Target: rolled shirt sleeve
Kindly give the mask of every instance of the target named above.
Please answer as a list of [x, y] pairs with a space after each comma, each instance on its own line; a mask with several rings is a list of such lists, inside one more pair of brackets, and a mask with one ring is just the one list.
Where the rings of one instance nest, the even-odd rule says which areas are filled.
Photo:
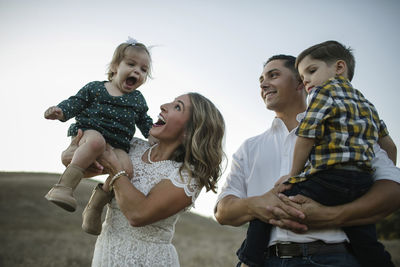
[[375, 181], [380, 180], [390, 180], [396, 182], [400, 184], [400, 169], [394, 165], [387, 155], [386, 151], [380, 148], [379, 144], [375, 144], [373, 148], [374, 148], [375, 157], [373, 158], [372, 162], [372, 166], [375, 170], [373, 174]]
[[243, 198], [247, 197], [245, 193], [247, 190], [245, 173], [245, 147], [243, 144], [238, 150], [232, 157], [231, 169], [229, 174], [226, 179], [226, 181], [221, 190], [221, 192], [218, 196], [217, 201], [217, 204], [220, 200], [229, 195], [233, 195], [239, 198]]

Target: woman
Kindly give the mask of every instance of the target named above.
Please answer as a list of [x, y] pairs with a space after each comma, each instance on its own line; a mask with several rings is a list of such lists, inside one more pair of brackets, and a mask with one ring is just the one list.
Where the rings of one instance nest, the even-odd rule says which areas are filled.
[[222, 145], [225, 127], [223, 117], [211, 101], [197, 93], [190, 93], [177, 97], [173, 102], [162, 105], [158, 120], [150, 130], [150, 134], [160, 141], [152, 147], [145, 141], [133, 138], [129, 154], [134, 167], [134, 174], [131, 181], [125, 174], [117, 155], [109, 148], [98, 161], [110, 176], [105, 183], [107, 187], [112, 188], [115, 196], [108, 207], [106, 218], [95, 246], [92, 266], [179, 266], [178, 256], [174, 247], [171, 243], [174, 232], [174, 227], [180, 213], [190, 208], [203, 187], [208, 191], [216, 191], [216, 184], [221, 172], [221, 164], [223, 156]]

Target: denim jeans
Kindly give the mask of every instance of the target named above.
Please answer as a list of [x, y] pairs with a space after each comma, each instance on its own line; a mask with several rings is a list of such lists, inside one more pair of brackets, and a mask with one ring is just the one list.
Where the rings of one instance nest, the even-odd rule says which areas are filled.
[[[289, 196], [300, 194], [307, 196], [320, 203], [329, 206], [338, 205], [350, 202], [361, 196], [369, 190], [373, 183], [372, 175], [366, 172], [354, 171], [339, 169], [330, 169], [325, 171], [321, 171], [310, 177], [306, 181], [294, 184], [291, 189], [283, 193]], [[363, 225], [343, 228], [350, 241], [352, 249], [358, 260], [364, 266], [394, 266], [390, 259], [390, 254], [384, 250], [383, 245], [377, 241], [375, 225]], [[250, 222], [246, 237], [237, 253], [239, 259], [250, 266], [261, 266], [264, 257], [264, 253], [267, 249], [270, 233], [272, 226], [257, 219]]]

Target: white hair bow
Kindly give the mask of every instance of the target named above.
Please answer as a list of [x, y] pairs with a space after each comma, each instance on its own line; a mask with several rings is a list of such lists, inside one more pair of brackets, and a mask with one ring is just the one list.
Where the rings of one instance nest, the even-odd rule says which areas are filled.
[[125, 42], [127, 43], [133, 46], [134, 46], [138, 43], [139, 43], [136, 39], [132, 38], [129, 36], [128, 35], [128, 40]]

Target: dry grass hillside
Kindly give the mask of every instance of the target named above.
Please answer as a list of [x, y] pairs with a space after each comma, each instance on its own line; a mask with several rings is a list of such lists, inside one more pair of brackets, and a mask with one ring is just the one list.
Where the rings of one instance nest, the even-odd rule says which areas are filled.
[[[76, 192], [79, 206], [75, 213], [70, 213], [63, 210], [50, 203], [43, 197], [59, 176], [55, 174], [31, 173], [12, 173], [0, 172], [0, 266], [6, 267], [13, 266], [38, 266], [77, 267], [90, 266], [94, 245], [96, 237], [85, 233], [81, 229], [81, 213], [89, 197], [95, 182], [85, 179], [79, 186]], [[192, 213], [185, 213], [180, 219], [176, 227], [176, 234], [173, 242], [176, 247], [183, 267], [214, 266], [228, 267], [235, 266], [236, 260], [235, 253], [236, 249], [240, 244], [245, 234], [245, 228], [221, 226], [211, 219], [202, 217]], [[396, 264], [400, 267], [400, 241], [391, 241], [384, 244], [395, 258]]]

